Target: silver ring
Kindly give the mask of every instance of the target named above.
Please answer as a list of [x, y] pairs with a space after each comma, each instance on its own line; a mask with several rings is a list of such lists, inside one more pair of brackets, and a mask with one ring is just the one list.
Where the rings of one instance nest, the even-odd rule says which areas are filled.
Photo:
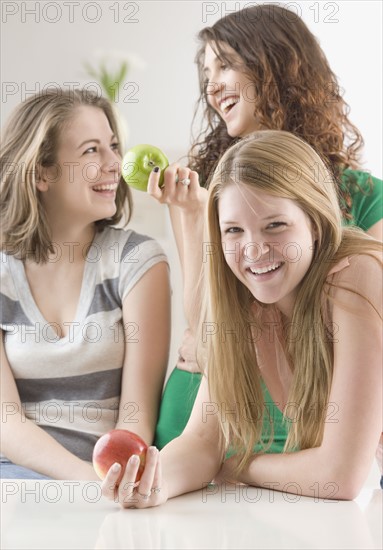
[[185, 179], [180, 180], [180, 182], [182, 185], [189, 186], [191, 182], [192, 181], [188, 178], [183, 178]]
[[137, 494], [144, 500], [148, 500], [150, 498], [151, 494], [152, 493], [147, 494], [143, 494], [138, 491], [137, 490]]
[[152, 493], [156, 493], [156, 494], [160, 493], [161, 489], [161, 487], [153, 487], [151, 490]]

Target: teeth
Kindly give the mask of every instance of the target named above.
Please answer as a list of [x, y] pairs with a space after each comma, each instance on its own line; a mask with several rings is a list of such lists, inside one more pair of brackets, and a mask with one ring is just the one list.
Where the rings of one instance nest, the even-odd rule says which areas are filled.
[[231, 97], [222, 101], [220, 105], [222, 111], [227, 111], [229, 107], [230, 107], [233, 105], [238, 103], [239, 102], [239, 98]]
[[112, 191], [116, 189], [117, 188], [117, 184], [108, 184], [104, 185], [101, 185], [95, 186], [94, 185], [93, 190], [98, 191]]
[[256, 268], [249, 268], [252, 273], [258, 275], [263, 274], [268, 272], [273, 271], [280, 267], [282, 264], [282, 262], [279, 262], [263, 268], [254, 269]]

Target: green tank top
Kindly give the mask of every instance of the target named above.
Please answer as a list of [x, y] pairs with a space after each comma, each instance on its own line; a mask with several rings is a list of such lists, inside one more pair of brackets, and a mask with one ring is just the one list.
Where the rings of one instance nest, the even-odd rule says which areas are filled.
[[[155, 437], [154, 445], [161, 449], [170, 441], [181, 434], [186, 425], [191, 413], [200, 384], [202, 375], [198, 373], [192, 373], [176, 368], [172, 372], [166, 386], [162, 399]], [[288, 432], [288, 421], [280, 410], [273, 401], [265, 384], [263, 382], [262, 387], [264, 398], [264, 402], [268, 410], [269, 414], [264, 416], [263, 431], [263, 442], [268, 442], [271, 427], [270, 419], [273, 425], [273, 441], [266, 453], [282, 453], [285, 444]], [[262, 445], [258, 444], [255, 450], [256, 451], [261, 449]]]

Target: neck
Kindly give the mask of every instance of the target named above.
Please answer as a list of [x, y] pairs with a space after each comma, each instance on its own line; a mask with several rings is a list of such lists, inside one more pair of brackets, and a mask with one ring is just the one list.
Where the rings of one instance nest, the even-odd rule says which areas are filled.
[[74, 262], [83, 261], [86, 257], [88, 249], [94, 238], [96, 232], [96, 228], [94, 224], [89, 225], [81, 228], [77, 227], [66, 228], [53, 227], [51, 230], [52, 241], [54, 244], [55, 252], [54, 256], [58, 261], [66, 263], [68, 262], [72, 263]]
[[292, 318], [293, 314], [293, 311], [295, 300], [290, 297], [287, 297], [283, 300], [282, 300], [275, 304], [275, 305], [278, 310], [282, 315], [283, 323], [286, 324], [290, 322]]

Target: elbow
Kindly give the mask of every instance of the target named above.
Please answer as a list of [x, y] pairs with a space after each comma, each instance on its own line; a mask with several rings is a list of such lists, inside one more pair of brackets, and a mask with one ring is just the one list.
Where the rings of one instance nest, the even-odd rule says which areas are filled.
[[[350, 501], [355, 499], [359, 494], [364, 484], [368, 474], [364, 465], [362, 466], [345, 462], [337, 467], [333, 466], [327, 473], [326, 477], [328, 481], [323, 483], [323, 498], [328, 499], [345, 500]], [[333, 496], [329, 496], [329, 487], [333, 488]]]
[[362, 485], [359, 485], [355, 483], [350, 480], [350, 481], [345, 483], [339, 484], [338, 494], [337, 495], [337, 500], [341, 500], [350, 501], [354, 500], [359, 494], [362, 487]]

